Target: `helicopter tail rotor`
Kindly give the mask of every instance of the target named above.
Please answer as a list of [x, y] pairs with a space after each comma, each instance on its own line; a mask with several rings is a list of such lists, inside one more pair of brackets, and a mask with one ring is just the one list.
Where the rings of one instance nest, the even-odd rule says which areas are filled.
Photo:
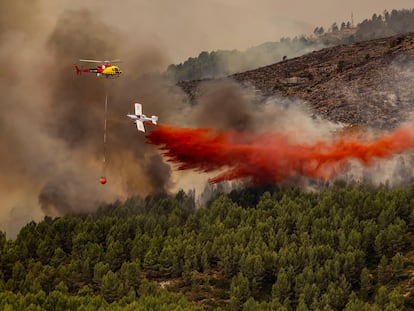
[[80, 75], [82, 71], [81, 70], [76, 63], [75, 65], [74, 63], [75, 70], [77, 75]]

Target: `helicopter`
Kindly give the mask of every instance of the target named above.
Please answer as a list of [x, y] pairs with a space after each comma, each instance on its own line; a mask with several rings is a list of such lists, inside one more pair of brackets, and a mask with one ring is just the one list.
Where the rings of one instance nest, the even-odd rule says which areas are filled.
[[97, 63], [101, 64], [94, 68], [87, 68], [85, 69], [81, 68], [76, 64], [74, 64], [75, 70], [77, 75], [79, 75], [83, 72], [92, 73], [96, 73], [97, 77], [104, 76], [107, 78], [112, 78], [119, 77], [122, 72], [122, 71], [118, 66], [110, 64], [112, 63], [116, 63], [121, 61], [119, 59], [111, 60], [98, 61], [100, 60], [79, 59], [80, 62], [86, 62]]

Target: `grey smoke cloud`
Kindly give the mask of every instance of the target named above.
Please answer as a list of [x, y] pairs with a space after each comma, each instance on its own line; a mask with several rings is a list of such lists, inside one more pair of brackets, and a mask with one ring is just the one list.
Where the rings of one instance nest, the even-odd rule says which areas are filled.
[[[119, 45], [118, 40], [123, 36], [108, 26], [89, 10], [64, 10], [56, 19], [56, 23], [42, 22], [38, 19], [24, 19], [34, 7], [28, 6], [27, 10], [21, 8], [21, 1], [0, 3], [0, 12], [8, 11], [14, 18], [2, 20], [0, 24], [0, 37], [8, 43], [0, 46], [1, 66], [10, 70], [0, 73], [0, 89], [4, 95], [1, 103], [0, 124], [0, 168], [2, 175], [0, 182], [0, 203], [3, 207], [0, 216], [0, 230], [6, 230], [9, 236], [14, 236], [23, 224], [33, 219], [40, 220], [43, 215], [56, 216], [94, 210], [100, 204], [135, 194], [144, 195], [168, 190], [169, 184], [170, 167], [163, 162], [156, 149], [145, 144], [145, 138], [137, 133], [134, 125], [128, 121], [125, 115], [136, 100], [142, 90], [150, 90], [159, 95], [153, 96], [153, 100], [161, 100], [150, 107], [151, 100], [144, 102], [148, 110], [163, 110], [167, 104], [172, 108], [171, 97], [161, 90], [161, 81], [156, 76], [150, 79], [141, 76], [145, 73], [153, 71], [163, 60], [163, 53], [151, 47], [129, 44]], [[123, 77], [116, 80], [100, 79], [92, 75], [74, 76], [72, 63], [80, 58], [117, 58], [121, 55], [126, 56], [129, 82], [124, 84]], [[110, 182], [102, 187], [97, 180], [102, 172], [103, 144], [104, 102], [106, 94], [109, 98], [108, 115], [108, 148], [106, 173]], [[54, 25], [49, 31], [37, 33], [36, 29], [44, 30], [45, 24]], [[38, 1], [36, 10], [44, 2]]]
[[[103, 145], [102, 138], [104, 114], [104, 100], [108, 95], [107, 146], [107, 172], [110, 177], [113, 170], [122, 172], [120, 179], [121, 188], [125, 195], [139, 194], [146, 194], [156, 191], [168, 191], [169, 167], [165, 165], [160, 157], [155, 156], [156, 150], [151, 146], [145, 145], [145, 137], [139, 136], [134, 126], [125, 116], [126, 112], [132, 108], [137, 96], [143, 100], [145, 110], [154, 113], [158, 112], [168, 106], [171, 112], [174, 105], [171, 100], [161, 89], [161, 80], [157, 76], [149, 77], [141, 75], [151, 69], [151, 64], [157, 65], [163, 57], [159, 51], [142, 48], [138, 49], [134, 59], [131, 54], [135, 47], [130, 45], [124, 50], [117, 43], [120, 37], [118, 33], [110, 31], [106, 25], [97, 19], [88, 11], [68, 11], [64, 12], [49, 40], [48, 44], [54, 53], [56, 61], [66, 59], [66, 63], [82, 54], [88, 58], [92, 55], [124, 55], [129, 56], [129, 61], [125, 66], [128, 78], [121, 77], [116, 79], [98, 79], [91, 75], [83, 77], [74, 81], [74, 77], [67, 74], [66, 68], [58, 69], [57, 75], [53, 89], [53, 96], [56, 100], [52, 102], [50, 113], [53, 117], [50, 126], [50, 131], [58, 138], [62, 140], [71, 148], [79, 150], [86, 150], [81, 155], [87, 159], [93, 154], [97, 159], [102, 155]], [[152, 93], [147, 95], [154, 103], [145, 100], [145, 89], [151, 89]], [[152, 170], [147, 169], [148, 163]], [[152, 152], [153, 156], [147, 159]]]

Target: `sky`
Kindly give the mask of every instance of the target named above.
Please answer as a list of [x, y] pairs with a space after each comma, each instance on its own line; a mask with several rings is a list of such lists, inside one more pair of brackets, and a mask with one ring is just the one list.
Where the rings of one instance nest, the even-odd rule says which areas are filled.
[[374, 13], [382, 14], [384, 10], [401, 9], [410, 9], [414, 6], [412, 0], [367, 0], [363, 1], [355, 0], [316, 0], [308, 1], [288, 0], [259, 0], [255, 1], [245, 0], [178, 0], [174, 1], [160, 0], [132, 0], [114, 1], [100, 0], [96, 1], [88, 0], [61, 0], [54, 3], [55, 9], [83, 7], [89, 8], [106, 21], [127, 35], [127, 40], [137, 40], [148, 45], [157, 46], [165, 50], [171, 63], [181, 62], [190, 57], [196, 56], [202, 51], [209, 51], [221, 49], [236, 49], [243, 50], [268, 41], [278, 41], [282, 37], [311, 34], [316, 27], [321, 26], [327, 29], [335, 22], [339, 23], [350, 21], [352, 15], [355, 25], [367, 18], [371, 18]]

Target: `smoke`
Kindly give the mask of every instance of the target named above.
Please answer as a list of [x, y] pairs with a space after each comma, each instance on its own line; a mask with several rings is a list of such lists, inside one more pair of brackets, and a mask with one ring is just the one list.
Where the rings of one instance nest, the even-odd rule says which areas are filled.
[[[133, 124], [124, 115], [133, 108], [134, 101], [144, 102], [144, 110], [148, 109], [163, 116], [162, 111], [168, 108], [171, 112], [176, 106], [161, 78], [156, 75], [141, 75], [147, 71], [154, 71], [163, 58], [162, 54], [155, 49], [130, 45], [122, 48], [116, 42], [122, 40], [122, 36], [114, 32], [98, 20], [88, 11], [66, 11], [61, 17], [47, 44], [54, 53], [56, 61], [64, 59], [67, 64], [82, 55], [86, 58], [105, 53], [104, 60], [110, 55], [115, 58], [122, 53], [128, 61], [127, 67], [128, 79], [97, 79], [93, 76], [82, 77], [75, 81], [73, 76], [67, 74], [67, 68], [59, 68], [53, 87], [53, 100], [50, 111], [49, 132], [58, 139], [65, 142], [68, 147], [78, 150], [85, 161], [93, 157], [97, 160], [102, 156], [102, 140], [104, 116], [104, 100], [108, 98], [107, 124], [106, 171], [113, 184], [119, 187], [119, 191], [125, 196], [139, 194], [144, 195], [150, 193], [168, 190], [170, 169], [162, 160], [153, 148], [149, 148], [138, 134]], [[132, 51], [139, 51], [134, 56]], [[65, 208], [62, 212], [67, 213]]]
[[[155, 148], [148, 146], [125, 115], [136, 100], [144, 103], [144, 110], [153, 111], [168, 120], [164, 111], [174, 111], [184, 104], [183, 94], [158, 76], [145, 73], [155, 72], [165, 65], [164, 53], [152, 46], [132, 44], [113, 28], [109, 27], [88, 10], [65, 10], [58, 15], [56, 20], [36, 18], [31, 10], [45, 8], [46, 1], [34, 1], [25, 7], [22, 1], [9, 1], [0, 3], [0, 11], [10, 13], [0, 23], [0, 36], [6, 44], [0, 45], [0, 63], [4, 69], [0, 74], [0, 87], [3, 97], [0, 107], [0, 142], [3, 147], [0, 151], [0, 168], [3, 176], [0, 180], [0, 202], [2, 209], [0, 216], [0, 228], [13, 237], [21, 226], [31, 220], [40, 220], [44, 215], [55, 216], [92, 211], [103, 203], [125, 198], [133, 194], [144, 195], [167, 191], [171, 185], [170, 179], [171, 169], [162, 159]], [[105, 59], [122, 58], [121, 68], [128, 74], [128, 79], [100, 79], [93, 75], [75, 76], [72, 65], [80, 58]], [[104, 167], [103, 158], [104, 101], [108, 95], [106, 162]], [[109, 181], [105, 186], [99, 185], [98, 178], [105, 173]]]
[[194, 123], [202, 127], [208, 127], [217, 128], [225, 130], [232, 129], [249, 129], [252, 125], [254, 112], [252, 103], [254, 99], [251, 92], [232, 81], [227, 79], [222, 79], [217, 81], [207, 82], [200, 86], [200, 98], [192, 113], [194, 119]]
[[[328, 47], [326, 44], [311, 40], [304, 37], [301, 40], [296, 37], [292, 40], [290, 39], [286, 39], [279, 42], [267, 42], [248, 49], [242, 52], [231, 50], [233, 51], [218, 51], [215, 58], [219, 58], [219, 74], [224, 74], [229, 75], [234, 73], [247, 71], [279, 62], [286, 58], [293, 58], [318, 50]], [[206, 72], [202, 78], [211, 78], [213, 74]]]
[[341, 128], [341, 124], [335, 124], [328, 121], [317, 118], [305, 103], [298, 99], [292, 98], [285, 98], [277, 96], [271, 97], [264, 97], [252, 87], [243, 86], [230, 79], [220, 79], [201, 83], [198, 87], [198, 97], [197, 104], [190, 109], [186, 111], [187, 119], [186, 125], [193, 127], [202, 127], [213, 128], [221, 130], [232, 130], [260, 132], [274, 130], [286, 132], [300, 132], [304, 134], [298, 136], [298, 139], [308, 139], [320, 137], [325, 137], [331, 133]]

